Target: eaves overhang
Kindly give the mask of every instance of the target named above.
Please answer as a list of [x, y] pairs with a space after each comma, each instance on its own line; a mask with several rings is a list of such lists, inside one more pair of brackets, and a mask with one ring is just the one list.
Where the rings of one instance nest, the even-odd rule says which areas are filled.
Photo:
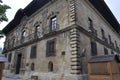
[[52, 0], [33, 0], [32, 2], [23, 9], [19, 9], [16, 14], [13, 20], [2, 30], [5, 35], [7, 34], [20, 24], [21, 20], [24, 16], [28, 16], [29, 17], [30, 16], [35, 12], [46, 4]]
[[[19, 9], [16, 14], [13, 20], [2, 30], [4, 33], [5, 34], [7, 34], [16, 27], [20, 24], [21, 20], [24, 16], [28, 16], [29, 17], [30, 16], [35, 12], [46, 4], [52, 0], [33, 0], [30, 4], [23, 9]], [[105, 0], [89, 0], [90, 2], [100, 13], [109, 23], [115, 30], [117, 32], [119, 32], [120, 30], [120, 26], [117, 20], [114, 15], [113, 15], [111, 11], [108, 7], [104, 1]]]
[[111, 11], [107, 5], [104, 0], [89, 0], [90, 2], [100, 13], [108, 22], [115, 30], [115, 31], [119, 33], [120, 31], [120, 24], [119, 23]]

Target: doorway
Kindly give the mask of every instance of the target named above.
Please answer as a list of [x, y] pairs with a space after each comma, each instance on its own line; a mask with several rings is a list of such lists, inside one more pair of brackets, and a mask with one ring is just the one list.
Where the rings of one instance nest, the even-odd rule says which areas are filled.
[[18, 54], [16, 64], [16, 72], [14, 73], [19, 74], [20, 73], [20, 69], [21, 63], [22, 54]]

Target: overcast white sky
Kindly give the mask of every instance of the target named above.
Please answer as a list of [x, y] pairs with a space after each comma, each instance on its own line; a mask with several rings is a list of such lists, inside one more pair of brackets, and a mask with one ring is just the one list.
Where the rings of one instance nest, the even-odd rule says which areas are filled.
[[[7, 16], [9, 20], [8, 22], [4, 22], [0, 23], [0, 30], [1, 30], [13, 19], [16, 12], [19, 8], [24, 8], [24, 7], [28, 5], [26, 4], [28, 4], [33, 0], [3, 0], [3, 2], [11, 7], [12, 8], [7, 11]], [[119, 22], [120, 20], [120, 0], [105, 0], [108, 5], [117, 19]], [[0, 39], [0, 47], [4, 47], [3, 46], [4, 39]]]

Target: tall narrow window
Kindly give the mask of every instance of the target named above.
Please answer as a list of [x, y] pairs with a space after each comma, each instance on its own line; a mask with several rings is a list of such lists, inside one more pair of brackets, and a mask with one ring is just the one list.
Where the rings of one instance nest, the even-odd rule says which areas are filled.
[[23, 43], [26, 36], [26, 31], [23, 31], [21, 37], [21, 43]]
[[110, 45], [112, 43], [111, 38], [111, 37], [112, 36], [108, 35]]
[[55, 56], [55, 39], [47, 41], [46, 48], [46, 55], [47, 57], [51, 56]]
[[88, 23], [90, 31], [91, 30], [93, 30], [93, 23], [92, 19], [88, 18]]
[[11, 52], [8, 56], [8, 62], [11, 62], [12, 55]]
[[104, 48], [104, 54], [107, 55], [108, 55], [108, 51], [107, 48]]
[[91, 54], [92, 56], [96, 56], [97, 54], [97, 46], [96, 42], [92, 41], [91, 42]]
[[101, 29], [102, 37], [102, 39], [105, 39], [105, 34], [103, 29]]
[[35, 37], [38, 37], [39, 35], [39, 31], [40, 27], [41, 26], [37, 25], [35, 27]]
[[36, 54], [37, 46], [35, 45], [31, 47], [31, 51], [30, 58], [32, 59], [36, 58], [36, 56], [37, 52]]
[[57, 27], [57, 20], [56, 16], [55, 16], [51, 18], [51, 31], [55, 31]]
[[53, 70], [53, 63], [50, 61], [48, 64], [48, 69], [51, 73]]

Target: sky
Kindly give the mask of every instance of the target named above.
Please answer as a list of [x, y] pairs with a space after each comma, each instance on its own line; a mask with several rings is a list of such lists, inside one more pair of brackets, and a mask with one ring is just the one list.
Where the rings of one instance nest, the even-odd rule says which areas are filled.
[[[8, 5], [12, 8], [6, 11], [8, 12], [6, 13], [9, 20], [8, 22], [1, 22], [0, 25], [0, 30], [2, 30], [14, 17], [14, 16], [18, 9], [23, 8], [29, 4], [32, 0], [3, 0], [3, 3]], [[119, 22], [120, 22], [120, 0], [105, 0], [105, 1], [110, 8], [113, 13]], [[5, 38], [1, 39], [0, 40], [0, 47], [3, 47], [4, 39]]]

